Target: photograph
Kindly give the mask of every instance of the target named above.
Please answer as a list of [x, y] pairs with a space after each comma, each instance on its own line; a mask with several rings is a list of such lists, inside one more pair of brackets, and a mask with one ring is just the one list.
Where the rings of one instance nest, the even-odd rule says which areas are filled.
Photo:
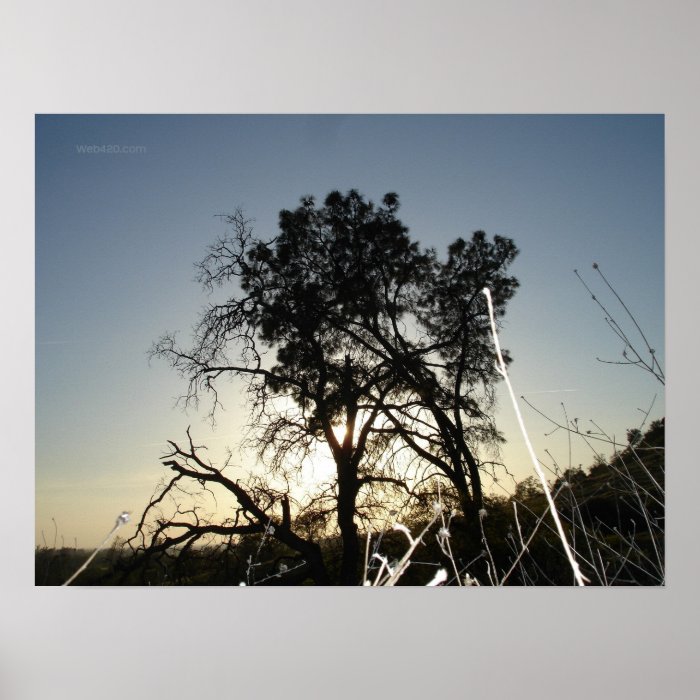
[[35, 114], [35, 586], [665, 587], [665, 116], [657, 113], [477, 114], [83, 114]]

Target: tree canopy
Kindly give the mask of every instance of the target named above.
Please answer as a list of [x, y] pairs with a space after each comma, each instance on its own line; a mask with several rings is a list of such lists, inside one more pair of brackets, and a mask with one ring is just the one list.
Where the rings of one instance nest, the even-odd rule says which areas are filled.
[[[478, 231], [449, 245], [445, 259], [413, 238], [397, 216], [399, 196], [387, 193], [378, 207], [354, 190], [347, 193], [331, 192], [320, 207], [312, 197], [303, 197], [298, 209], [280, 211], [278, 235], [266, 240], [256, 237], [242, 210], [225, 218], [231, 229], [212, 246], [198, 267], [198, 279], [208, 291], [218, 287], [232, 290], [224, 302], [212, 303], [201, 313], [190, 348], [181, 348], [170, 333], [155, 344], [153, 354], [167, 359], [188, 381], [187, 401], [211, 393], [214, 412], [219, 404], [217, 381], [224, 376], [247, 377], [259, 456], [270, 469], [281, 473], [303, 463], [320, 442], [327, 444], [336, 466], [334, 482], [324, 496], [337, 522], [344, 547], [338, 581], [348, 584], [357, 582], [359, 557], [358, 518], [376, 502], [375, 489], [394, 488], [414, 496], [418, 484], [394, 456], [409, 452], [410, 464], [444, 477], [453, 488], [466, 520], [474, 522], [483, 502], [479, 446], [497, 444], [500, 437], [493, 420], [495, 368], [483, 287], [491, 289], [497, 318], [502, 316], [519, 283], [507, 271], [518, 251], [512, 240]], [[283, 499], [274, 499], [257, 514], [241, 503], [242, 509], [259, 524], [283, 506]], [[195, 457], [193, 450], [178, 455]]]

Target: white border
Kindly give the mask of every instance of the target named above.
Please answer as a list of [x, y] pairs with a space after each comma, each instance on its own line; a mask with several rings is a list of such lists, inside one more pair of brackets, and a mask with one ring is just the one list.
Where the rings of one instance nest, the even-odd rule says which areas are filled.
[[[615, 1], [368, 2], [281, 1], [184, 3], [164, 2], [23, 2], [5, 1], [0, 32], [4, 78], [1, 141], [3, 266], [2, 418], [3, 494], [0, 522], [4, 545], [0, 602], [0, 697], [13, 699], [219, 697], [380, 697], [691, 698], [700, 686], [696, 647], [698, 566], [695, 504], [700, 485], [692, 437], [697, 430], [698, 374], [693, 362], [698, 342], [695, 282], [697, 259], [697, 165], [700, 161], [697, 32], [700, 8], [696, 2]], [[245, 112], [666, 113], [667, 138], [667, 314], [669, 514], [668, 587], [649, 590], [414, 590], [45, 589], [33, 587], [33, 114], [64, 112], [232, 113]]]

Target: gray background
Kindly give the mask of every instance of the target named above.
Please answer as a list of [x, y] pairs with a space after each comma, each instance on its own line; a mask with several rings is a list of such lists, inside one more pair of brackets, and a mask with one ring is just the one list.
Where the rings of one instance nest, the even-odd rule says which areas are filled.
[[[693, 2], [595, 1], [375, 2], [309, 2], [181, 3], [5, 2], [0, 23], [3, 98], [1, 148], [3, 204], [0, 208], [3, 396], [0, 423], [3, 470], [0, 522], [4, 548], [0, 563], [0, 699], [221, 697], [363, 697], [692, 698], [698, 694], [698, 563], [696, 499], [700, 490], [696, 454], [698, 374], [694, 361], [697, 345], [697, 164], [700, 160], [697, 33], [700, 5]], [[436, 589], [358, 590], [154, 589], [46, 589], [33, 587], [33, 275], [33, 117], [34, 113], [247, 112], [666, 113], [667, 247], [668, 584], [665, 589]]]

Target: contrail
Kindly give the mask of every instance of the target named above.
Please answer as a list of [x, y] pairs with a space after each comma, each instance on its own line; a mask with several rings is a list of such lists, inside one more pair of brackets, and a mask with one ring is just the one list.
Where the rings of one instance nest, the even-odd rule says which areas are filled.
[[[238, 436], [240, 433], [230, 433], [230, 434], [215, 436], [208, 437], [206, 438], [208, 442], [223, 440]], [[164, 441], [151, 443], [139, 444], [138, 447], [168, 447], [168, 441], [166, 438]]]
[[53, 345], [76, 344], [85, 344], [98, 342], [95, 340], [76, 340], [68, 339], [66, 340], [54, 340], [36, 341], [36, 345]]
[[554, 390], [549, 390], [527, 391], [523, 391], [523, 394], [531, 395], [534, 394], [557, 393], [570, 392], [576, 392], [580, 390], [574, 389], [556, 389]]

